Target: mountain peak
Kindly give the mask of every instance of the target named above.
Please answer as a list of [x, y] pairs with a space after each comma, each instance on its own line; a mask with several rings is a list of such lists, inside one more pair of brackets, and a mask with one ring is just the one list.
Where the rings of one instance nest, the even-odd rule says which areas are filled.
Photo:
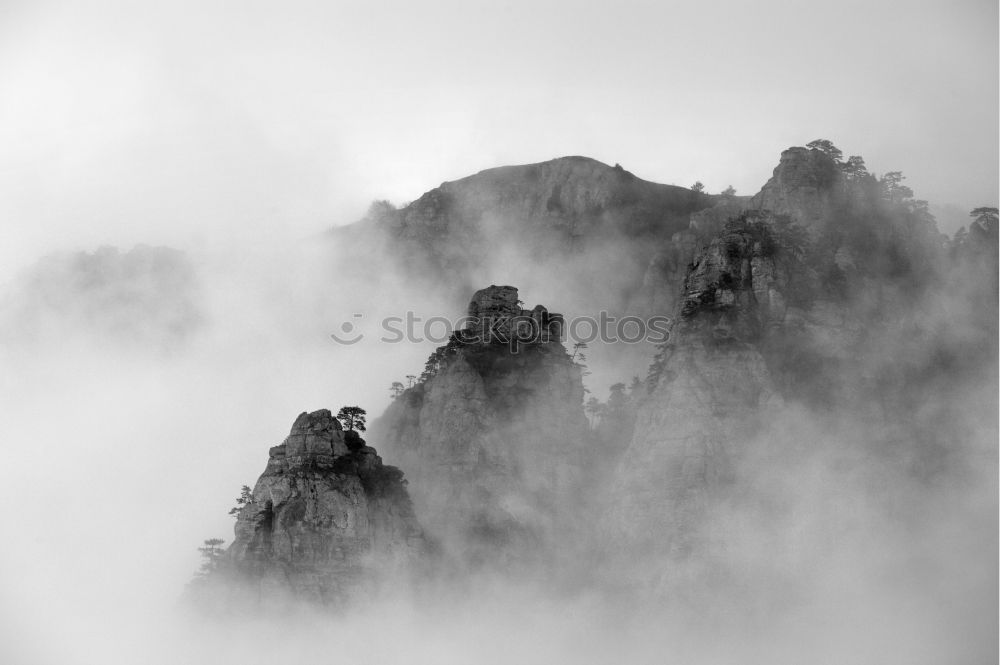
[[576, 155], [560, 157], [537, 163], [501, 166], [483, 170], [473, 175], [454, 181], [442, 183], [441, 190], [460, 190], [472, 187], [502, 188], [515, 187], [528, 191], [537, 187], [551, 194], [553, 186], [569, 186], [590, 189], [598, 200], [604, 195], [614, 195], [610, 190], [624, 186], [638, 187], [643, 190], [664, 192], [674, 190], [685, 193], [687, 189], [642, 180], [619, 165], [611, 166], [590, 157]]
[[266, 608], [279, 609], [288, 598], [306, 599], [327, 603], [342, 603], [359, 594], [397, 562], [423, 556], [425, 543], [420, 525], [415, 518], [401, 470], [383, 464], [375, 449], [367, 446], [356, 431], [346, 431], [328, 409], [300, 413], [283, 443], [270, 448], [267, 466], [236, 515], [235, 540], [226, 553], [226, 558], [192, 589], [195, 601], [234, 607], [253, 599]]
[[831, 205], [838, 190], [837, 186], [843, 177], [836, 163], [830, 156], [819, 150], [802, 147], [792, 147], [782, 151], [779, 163], [775, 168], [771, 177], [758, 193], [750, 201], [749, 208], [769, 211], [790, 216], [809, 228], [819, 227], [831, 212]]

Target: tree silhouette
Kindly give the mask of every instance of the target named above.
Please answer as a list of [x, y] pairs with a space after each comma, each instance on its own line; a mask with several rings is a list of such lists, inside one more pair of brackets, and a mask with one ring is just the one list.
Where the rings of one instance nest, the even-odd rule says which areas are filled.
[[375, 200], [370, 205], [366, 216], [371, 219], [378, 220], [384, 219], [396, 211], [397, 208], [389, 200]]
[[697, 181], [689, 188], [693, 191], [697, 193], [703, 193], [705, 188], [704, 184], [701, 181]]
[[220, 547], [224, 543], [224, 539], [214, 538], [204, 540], [204, 546], [197, 549], [203, 558], [201, 566], [199, 570], [200, 575], [205, 576], [215, 572], [220, 566], [225, 551]]
[[969, 212], [970, 216], [974, 218], [974, 222], [980, 225], [983, 230], [988, 230], [992, 227], [997, 225], [998, 219], [998, 208], [994, 207], [978, 207]]
[[591, 428], [596, 427], [596, 421], [600, 418], [604, 411], [604, 406], [597, 398], [592, 396], [587, 401], [584, 407], [588, 417]]
[[864, 160], [861, 156], [855, 155], [849, 157], [847, 161], [840, 167], [849, 180], [860, 180], [869, 176]]
[[253, 496], [250, 486], [244, 485], [241, 489], [241, 494], [236, 500], [237, 505], [232, 508], [229, 512], [230, 515], [237, 516], [243, 507], [254, 502]]
[[730, 185], [726, 189], [721, 192], [721, 196], [731, 197], [736, 195], [736, 189]]
[[605, 415], [612, 418], [616, 419], [625, 418], [628, 401], [628, 397], [625, 392], [627, 386], [623, 383], [619, 382], [610, 386], [609, 395], [605, 408]]
[[831, 157], [835, 162], [840, 163], [842, 159], [843, 155], [842, 151], [835, 146], [832, 142], [826, 139], [818, 139], [811, 142], [806, 145], [807, 148], [821, 151]]
[[900, 171], [894, 171], [892, 172], [887, 172], [879, 181], [884, 197], [894, 203], [899, 203], [908, 198], [912, 198], [914, 191], [901, 183], [905, 178]]
[[362, 432], [366, 431], [365, 423], [366, 421], [366, 411], [358, 406], [344, 406], [339, 411], [336, 417], [342, 424], [346, 430], [351, 431], [356, 430]]
[[448, 345], [436, 348], [430, 355], [425, 363], [425, 367], [420, 377], [420, 382], [425, 382], [437, 374], [443, 364], [445, 359], [452, 347], [450, 340]]
[[395, 381], [390, 385], [390, 391], [394, 399], [399, 397], [405, 389], [404, 385], [401, 382]]

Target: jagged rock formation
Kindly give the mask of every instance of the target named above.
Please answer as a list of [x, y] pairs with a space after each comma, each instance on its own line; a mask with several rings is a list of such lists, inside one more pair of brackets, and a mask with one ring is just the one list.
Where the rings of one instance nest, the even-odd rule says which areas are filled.
[[[688, 229], [675, 235], [670, 244], [661, 247], [649, 263], [643, 283], [642, 301], [649, 302], [658, 314], [674, 312], [688, 268], [699, 251], [722, 231], [727, 222], [747, 211], [753, 211], [773, 217], [787, 217], [815, 235], [826, 234], [825, 243], [833, 249], [827, 261], [830, 265], [842, 239], [839, 232], [829, 233], [832, 222], [846, 207], [847, 180], [832, 158], [819, 150], [794, 147], [783, 152], [772, 176], [757, 194], [751, 197], [721, 196], [714, 205], [691, 213]], [[837, 267], [849, 267], [850, 263], [842, 251]]]
[[611, 496], [611, 509], [606, 519], [609, 540], [618, 548], [618, 555], [639, 560], [648, 553], [661, 562], [664, 555], [676, 561], [696, 550], [701, 554], [706, 552], [705, 512], [735, 480], [735, 469], [741, 450], [767, 420], [767, 413], [781, 404], [764, 357], [756, 346], [770, 325], [784, 316], [786, 281], [779, 257], [760, 226], [746, 222], [728, 225], [694, 261], [686, 280], [672, 336], [653, 370], [654, 389], [639, 411], [634, 436], [623, 458]]
[[750, 197], [723, 196], [714, 206], [690, 213], [688, 229], [676, 233], [651, 258], [643, 278], [642, 289], [630, 305], [633, 310], [660, 314], [673, 312], [678, 302], [682, 285], [690, 265], [699, 250], [713, 238], [729, 220], [737, 216], [746, 209]]
[[531, 310], [521, 309], [517, 289], [513, 287], [492, 285], [475, 293], [468, 307], [468, 322], [461, 332], [465, 342], [476, 341], [486, 344], [537, 343], [562, 340], [564, 320], [561, 314], [551, 313], [542, 305], [537, 305]]
[[420, 526], [415, 519], [401, 470], [384, 465], [374, 449], [367, 446], [355, 431], [344, 431], [336, 418], [326, 409], [299, 415], [284, 442], [270, 449], [267, 467], [253, 488], [253, 500], [238, 512], [234, 541], [226, 553], [239, 586], [256, 590], [261, 604], [280, 603], [287, 597], [329, 604], [341, 603], [373, 585], [387, 573], [413, 562], [422, 552], [425, 545]]
[[[847, 179], [833, 160], [818, 151], [794, 148], [785, 152], [773, 177], [738, 219], [730, 220], [690, 264], [674, 310], [676, 323], [672, 336], [651, 369], [652, 392], [639, 409], [634, 436], [619, 464], [605, 525], [609, 547], [636, 564], [632, 572], [645, 581], [675, 575], [692, 553], [703, 564], [721, 553], [727, 534], [720, 532], [719, 506], [758, 500], [767, 491], [755, 486], [743, 463], [745, 451], [779, 450], [778, 459], [799, 445], [776, 430], [791, 408], [806, 408], [806, 420], [853, 432], [854, 441], [832, 440], [857, 456], [884, 460], [901, 488], [912, 478], [940, 472], [954, 456], [953, 447], [977, 450], [983, 431], [995, 431], [995, 425], [973, 416], [948, 397], [996, 383], [972, 367], [977, 361], [996, 369], [996, 344], [975, 308], [952, 307], [949, 318], [942, 321], [941, 299], [957, 304], [976, 279], [985, 279], [990, 291], [996, 293], [995, 265], [975, 278], [953, 263], [961, 278], [942, 269], [948, 252], [922, 202], [896, 197], [866, 172]], [[995, 296], [988, 306], [995, 329]], [[982, 308], [989, 299], [972, 296]], [[989, 350], [983, 346], [984, 334], [990, 334]]]
[[[553, 563], [571, 552], [554, 550], [551, 543], [563, 541], [578, 528], [579, 494], [585, 474], [588, 431], [582, 409], [583, 391], [581, 368], [572, 361], [558, 340], [519, 343], [513, 350], [506, 340], [451, 344], [433, 374], [398, 397], [371, 429], [389, 455], [407, 468], [417, 513], [430, 534], [441, 541], [447, 553], [472, 566], [484, 564], [512, 568], [530, 563]], [[478, 315], [506, 315], [518, 310], [516, 288], [494, 286], [476, 293], [469, 308]]]
[[902, 202], [887, 196], [878, 180], [864, 172], [850, 174], [826, 154], [816, 149], [792, 148], [784, 151], [771, 179], [750, 200], [731, 197], [691, 215], [690, 229], [679, 235], [671, 246], [661, 249], [651, 262], [643, 283], [647, 299], [661, 314], [674, 312], [684, 298], [682, 285], [698, 252], [714, 239], [726, 234], [726, 223], [746, 212], [779, 231], [769, 242], [794, 242], [785, 256], [796, 259], [785, 264], [783, 304], [759, 345], [782, 392], [810, 399], [815, 403], [853, 401], [855, 408], [869, 409], [871, 395], [859, 395], [857, 386], [876, 379], [866, 376], [872, 365], [872, 347], [865, 344], [866, 333], [884, 327], [910, 311], [943, 271], [944, 244], [921, 202]]
[[772, 177], [748, 203], [747, 209], [766, 210], [776, 214], [789, 216], [807, 228], [812, 229], [829, 223], [836, 204], [843, 191], [844, 177], [834, 160], [828, 155], [818, 150], [799, 147], [793, 147], [782, 152], [779, 164], [775, 167]]

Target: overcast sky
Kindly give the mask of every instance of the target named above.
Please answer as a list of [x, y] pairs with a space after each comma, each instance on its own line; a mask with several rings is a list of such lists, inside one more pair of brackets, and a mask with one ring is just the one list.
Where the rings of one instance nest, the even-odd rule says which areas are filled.
[[848, 154], [862, 154], [873, 171], [902, 170], [919, 198], [966, 207], [997, 202], [998, 89], [996, 0], [924, 2], [538, 2], [199, 2], [2, 2], [0, 23], [0, 277], [53, 249], [89, 249], [99, 244], [165, 243], [186, 248], [217, 245], [234, 236], [303, 236], [328, 225], [352, 221], [376, 197], [404, 202], [439, 184], [495, 165], [530, 162], [579, 153], [625, 167], [645, 179], [685, 185], [701, 179], [712, 192], [731, 184], [741, 193], [753, 193], [769, 176], [783, 148], [829, 137]]

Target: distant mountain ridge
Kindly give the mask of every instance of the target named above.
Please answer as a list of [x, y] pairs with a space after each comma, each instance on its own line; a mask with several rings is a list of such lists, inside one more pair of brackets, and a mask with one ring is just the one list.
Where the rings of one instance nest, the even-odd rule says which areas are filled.
[[[693, 212], [710, 208], [723, 199], [681, 187], [645, 181], [617, 165], [613, 167], [590, 158], [573, 156], [532, 164], [492, 168], [458, 180], [443, 183], [398, 210], [386, 201], [374, 204], [365, 218], [352, 225], [331, 230], [332, 241], [351, 244], [408, 279], [448, 293], [457, 305], [484, 283], [516, 283], [532, 291], [547, 274], [559, 273], [568, 287], [561, 293], [569, 307], [593, 307], [622, 310], [634, 299], [651, 259], [679, 233], [687, 232]], [[591, 279], [596, 265], [604, 267], [605, 278], [596, 282]]]
[[570, 156], [533, 164], [496, 167], [453, 181], [443, 183], [394, 214], [375, 217], [388, 229], [405, 235], [419, 231], [423, 224], [434, 230], [448, 230], [450, 224], [461, 221], [472, 222], [484, 215], [507, 216], [515, 228], [526, 230], [530, 224], [549, 224], [554, 231], [573, 237], [586, 233], [620, 233], [630, 236], [670, 234], [686, 227], [690, 212], [712, 205], [717, 198], [685, 188], [642, 180], [618, 165], [610, 166], [588, 157]]

